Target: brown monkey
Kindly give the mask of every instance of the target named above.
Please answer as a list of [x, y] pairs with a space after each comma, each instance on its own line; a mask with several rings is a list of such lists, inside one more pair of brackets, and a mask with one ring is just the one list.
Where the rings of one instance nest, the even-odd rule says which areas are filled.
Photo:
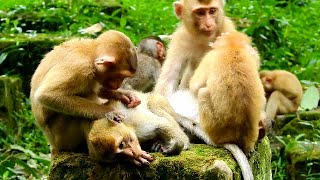
[[140, 144], [133, 128], [125, 126], [123, 123], [110, 119], [105, 118], [92, 121], [82, 121], [82, 127], [84, 132], [87, 139], [88, 150], [91, 158], [92, 159], [97, 161], [110, 162], [124, 159], [132, 161], [138, 165], [144, 164], [149, 165], [153, 158], [145, 152], [141, 150]]
[[297, 111], [302, 99], [303, 91], [302, 87], [297, 77], [293, 74], [287, 71], [281, 70], [274, 70], [272, 71], [261, 71], [260, 74], [261, 81], [263, 85], [264, 89], [266, 93], [267, 101], [266, 109], [267, 117], [268, 118], [273, 120], [277, 114], [281, 114], [292, 113]]
[[177, 17], [181, 20], [181, 24], [171, 36], [172, 39], [169, 45], [167, 57], [163, 65], [159, 79], [155, 87], [155, 91], [165, 96], [168, 96], [174, 92], [179, 78], [179, 74], [183, 72], [183, 74], [179, 88], [189, 88], [189, 81], [194, 72], [205, 53], [210, 50], [207, 43], [215, 41], [217, 36], [219, 36], [224, 32], [230, 32], [235, 31], [234, 25], [230, 19], [224, 15], [224, 1], [220, 0], [182, 0], [174, 3], [175, 12]]
[[[233, 32], [222, 36], [214, 42], [214, 49], [205, 55], [190, 81], [190, 90], [198, 98], [200, 118], [200, 125], [204, 131], [215, 145], [221, 145], [231, 151], [237, 160], [238, 156], [233, 152], [237, 152], [239, 148], [247, 155], [254, 149], [254, 146], [258, 139], [259, 129], [259, 123], [261, 119], [261, 112], [264, 108], [265, 104], [265, 100], [263, 87], [260, 81], [257, 65], [257, 56], [256, 51], [252, 51], [251, 42], [250, 38], [243, 33], [237, 32]], [[241, 167], [244, 179], [253, 179], [252, 172], [248, 163], [245, 164], [249, 167]]]
[[146, 92], [151, 91], [155, 84], [159, 76], [161, 69], [161, 65], [164, 59], [165, 55], [165, 48], [164, 44], [160, 38], [156, 37], [149, 37], [144, 39], [138, 44], [137, 53], [138, 65], [137, 70], [134, 76], [125, 79], [121, 87], [125, 89], [134, 89], [140, 91]]
[[[124, 78], [133, 76], [136, 70], [137, 64], [136, 52], [132, 43], [128, 37], [121, 32], [113, 31], [107, 31], [99, 36], [97, 39], [76, 39], [65, 42], [55, 48], [44, 57], [32, 77], [30, 98], [33, 112], [35, 118], [47, 137], [52, 149], [52, 153], [63, 151], [87, 151], [86, 138], [81, 127], [83, 122], [103, 118], [107, 112], [113, 114], [114, 120], [120, 120], [123, 115], [116, 110], [113, 106], [107, 103], [97, 103], [98, 98], [111, 99], [116, 99], [122, 101], [127, 107], [132, 108], [140, 104], [140, 100], [129, 93], [117, 90], [120, 86]], [[144, 163], [144, 161], [139, 162]]]

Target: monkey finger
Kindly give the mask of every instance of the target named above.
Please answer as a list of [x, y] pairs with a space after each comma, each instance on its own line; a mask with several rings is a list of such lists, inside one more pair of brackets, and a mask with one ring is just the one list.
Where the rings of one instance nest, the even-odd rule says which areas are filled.
[[133, 108], [139, 105], [140, 105], [141, 102], [140, 99], [139, 99], [135, 96], [134, 95], [130, 95], [129, 97], [130, 99], [130, 103], [128, 104], [128, 108]]
[[162, 144], [161, 146], [160, 142], [156, 142], [152, 145], [151, 149], [152, 151], [157, 152], [162, 152]]
[[150, 165], [150, 162], [146, 159], [140, 156], [138, 157], [138, 161], [144, 165]]
[[138, 160], [134, 159], [132, 161], [135, 165], [140, 166], [142, 165]]
[[127, 106], [130, 102], [130, 98], [128, 96], [124, 95], [122, 95], [120, 99], [121, 102]]
[[141, 157], [148, 160], [149, 161], [153, 161], [154, 159], [152, 156], [145, 151], [142, 151]]

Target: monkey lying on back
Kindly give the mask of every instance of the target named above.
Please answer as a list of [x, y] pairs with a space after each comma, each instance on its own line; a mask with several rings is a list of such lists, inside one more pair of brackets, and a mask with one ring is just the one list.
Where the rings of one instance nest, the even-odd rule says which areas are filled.
[[296, 112], [301, 102], [303, 93], [302, 87], [297, 77], [293, 74], [287, 71], [281, 70], [274, 70], [272, 71], [261, 71], [260, 74], [261, 81], [264, 87], [266, 94], [267, 100], [267, 104], [266, 108], [267, 118], [274, 120], [275, 116], [278, 114], [283, 114]]
[[143, 164], [149, 164], [149, 161], [153, 159], [145, 152], [141, 150], [139, 143], [143, 143], [152, 140], [156, 140], [157, 146], [161, 149], [151, 149], [159, 151], [158, 150], [167, 155], [177, 155], [183, 150], [188, 149], [189, 145], [189, 140], [185, 133], [180, 128], [176, 120], [176, 114], [171, 107], [168, 102], [163, 96], [156, 94], [145, 94], [138, 92], [131, 92], [141, 100], [141, 104], [134, 108], [128, 108], [123, 104], [121, 102], [112, 100], [108, 103], [119, 111], [125, 116], [120, 123], [113, 120], [112, 114], [108, 117], [109, 121], [105, 119], [96, 120], [92, 122], [84, 121], [86, 130], [88, 147], [90, 156], [95, 160], [106, 161], [115, 160], [114, 158], [119, 155], [130, 158], [128, 158], [138, 165]]
[[134, 89], [140, 91], [146, 92], [151, 91], [155, 84], [159, 76], [161, 70], [161, 66], [164, 60], [165, 56], [165, 47], [163, 42], [160, 38], [156, 37], [147, 37], [142, 40], [138, 45], [137, 50], [137, 55], [138, 65], [137, 70], [134, 76], [125, 79], [121, 87], [127, 89]]
[[128, 108], [118, 101], [111, 101], [112, 106], [123, 113], [125, 117], [122, 121], [126, 125], [133, 127], [140, 142], [143, 143], [149, 140], [155, 140], [159, 141], [161, 148], [162, 153], [169, 155], [175, 155], [179, 154], [183, 150], [188, 149], [189, 145], [189, 140], [186, 134], [182, 130], [176, 120], [177, 117], [166, 98], [158, 94], [153, 93], [145, 94], [140, 92], [134, 91], [133, 94], [141, 100], [141, 104], [134, 108]]

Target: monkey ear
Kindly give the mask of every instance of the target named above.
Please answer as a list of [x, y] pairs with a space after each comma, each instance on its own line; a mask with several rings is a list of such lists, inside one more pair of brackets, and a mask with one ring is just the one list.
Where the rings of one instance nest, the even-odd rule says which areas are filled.
[[98, 66], [99, 65], [114, 64], [115, 62], [115, 57], [111, 56], [103, 56], [98, 58], [95, 60], [95, 62]]
[[271, 79], [273, 78], [266, 77], [265, 81], [270, 84], [271, 84], [273, 80]]
[[181, 2], [178, 1], [173, 3], [174, 5], [175, 13], [178, 18], [181, 19], [182, 14], [183, 6]]

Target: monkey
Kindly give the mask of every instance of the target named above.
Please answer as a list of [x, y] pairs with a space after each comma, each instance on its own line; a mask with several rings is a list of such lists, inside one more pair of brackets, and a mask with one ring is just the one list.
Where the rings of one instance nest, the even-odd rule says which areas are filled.
[[126, 117], [121, 121], [126, 125], [134, 128], [139, 141], [142, 144], [151, 140], [156, 140], [159, 142], [153, 142], [159, 147], [150, 149], [154, 151], [159, 151], [166, 155], [178, 155], [183, 150], [188, 149], [190, 144], [188, 136], [183, 132], [176, 120], [177, 115], [174, 111], [165, 97], [159, 94], [153, 92], [144, 94], [144, 93], [137, 91], [131, 91], [133, 95], [137, 97], [141, 100], [141, 104], [134, 108], [127, 108], [124, 104], [117, 101], [111, 100], [110, 103]]
[[137, 48], [137, 53], [138, 65], [137, 70], [134, 76], [125, 79], [121, 87], [125, 89], [132, 89], [145, 92], [150, 92], [153, 88], [159, 76], [161, 69], [161, 67], [165, 57], [165, 50], [166, 52], [165, 46], [163, 42], [160, 38], [151, 36], [146, 38], [142, 39]]
[[[170, 37], [172, 38], [168, 48], [166, 60], [165, 60], [158, 80], [154, 89], [154, 91], [168, 97], [171, 94], [177, 89], [189, 89], [189, 81], [202, 58], [211, 48], [207, 46], [209, 42], [214, 42], [219, 35], [224, 32], [231, 32], [236, 31], [235, 26], [229, 17], [224, 16], [224, 1], [220, 0], [181, 0], [174, 3], [175, 14], [182, 23]], [[182, 76], [179, 86], [177, 85], [180, 78], [180, 73]]]
[[[92, 121], [106, 117], [106, 113], [111, 113], [115, 121], [120, 121], [124, 116], [107, 102], [98, 102], [99, 98], [109, 100], [113, 99], [121, 101], [128, 108], [134, 108], [140, 104], [140, 100], [128, 92], [118, 90], [124, 78], [133, 76], [137, 68], [137, 60], [135, 47], [129, 38], [121, 32], [111, 30], [103, 33], [95, 39], [73, 39], [65, 42], [57, 46], [43, 58], [32, 76], [30, 98], [33, 113], [38, 124], [42, 129], [48, 140], [51, 146], [51, 152], [53, 155], [62, 151], [87, 152], [88, 148], [86, 142], [86, 138], [81, 124], [86, 121]], [[141, 156], [134, 158], [141, 163], [148, 162], [147, 155], [142, 152]]]
[[251, 151], [254, 150], [255, 143], [257, 142], [259, 133], [259, 123], [262, 117], [261, 113], [265, 106], [265, 99], [263, 87], [260, 81], [258, 70], [257, 68], [258, 56], [256, 51], [252, 51], [251, 43], [251, 39], [243, 33], [234, 31], [222, 36], [214, 42], [214, 49], [209, 52], [204, 56], [190, 81], [190, 90], [198, 100], [200, 121], [199, 122], [201, 127], [215, 145], [222, 146], [231, 151], [236, 159], [240, 157], [246, 161], [246, 166], [241, 168], [244, 179], [253, 179], [252, 171], [246, 157], [238, 154], [242, 152], [248, 156]]
[[303, 91], [301, 84], [297, 77], [293, 74], [287, 71], [283, 70], [273, 70], [271, 71], [265, 70], [260, 72], [260, 76], [266, 95], [267, 100], [266, 111], [266, 115], [268, 119], [274, 120], [277, 114], [284, 114], [296, 112], [300, 104], [302, 99]]
[[165, 59], [166, 53], [166, 48], [164, 43], [161, 38], [160, 38], [156, 36], [150, 36], [141, 40], [137, 47], [137, 53], [140, 54], [145, 54], [158, 60], [160, 63], [162, 65]]
[[146, 165], [150, 165], [150, 163], [154, 158], [144, 151], [142, 151], [137, 137], [133, 128], [125, 125], [123, 123], [111, 118], [103, 118], [98, 120], [90, 121], [82, 121], [81, 126], [86, 137], [86, 141], [88, 146], [88, 151], [90, 158], [96, 161], [107, 162], [121, 161], [122, 159], [131, 161], [135, 164], [139, 166], [143, 164]]

